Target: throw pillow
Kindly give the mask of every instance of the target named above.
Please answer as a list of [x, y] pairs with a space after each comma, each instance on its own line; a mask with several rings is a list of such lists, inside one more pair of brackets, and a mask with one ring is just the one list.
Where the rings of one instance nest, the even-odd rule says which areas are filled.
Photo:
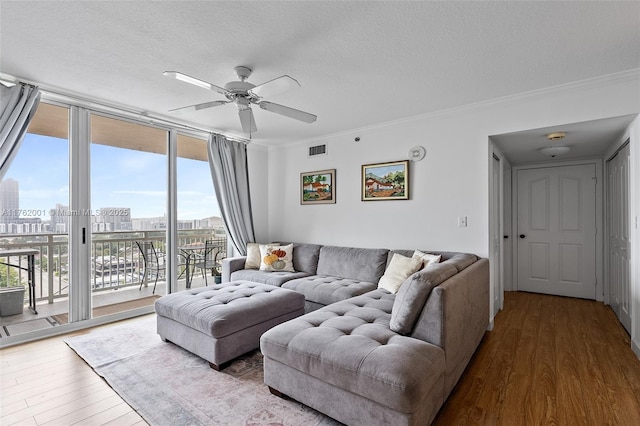
[[390, 323], [390, 329], [401, 334], [410, 334], [416, 323], [433, 288], [440, 284], [457, 273], [457, 269], [451, 265], [446, 263], [439, 263], [423, 269], [413, 275], [403, 283], [396, 295], [393, 306]]
[[[259, 269], [261, 264], [261, 259], [262, 257], [260, 251], [260, 245], [262, 244], [256, 243], [247, 243], [247, 254], [244, 269]], [[268, 246], [278, 246], [278, 243], [269, 243]]]
[[260, 267], [260, 271], [267, 271], [271, 272], [276, 271], [296, 272], [293, 266], [293, 244], [288, 244], [290, 245], [282, 246], [260, 245], [261, 262]]
[[419, 258], [423, 260], [424, 264], [423, 268], [426, 268], [432, 265], [440, 262], [442, 257], [441, 255], [435, 255], [421, 252], [420, 250], [415, 250], [413, 256], [411, 257], [415, 258]]
[[422, 259], [405, 257], [395, 252], [384, 274], [379, 281], [378, 288], [383, 288], [394, 294], [396, 293], [406, 279], [421, 268], [423, 263]]
[[245, 262], [245, 269], [259, 269], [261, 257], [260, 252], [260, 245], [257, 243], [247, 243], [247, 256]]

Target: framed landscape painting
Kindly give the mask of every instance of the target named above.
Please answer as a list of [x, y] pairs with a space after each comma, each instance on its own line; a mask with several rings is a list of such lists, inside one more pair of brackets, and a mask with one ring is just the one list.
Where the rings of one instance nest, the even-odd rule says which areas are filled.
[[405, 200], [409, 199], [409, 160], [362, 165], [362, 201], [393, 200]]
[[336, 202], [335, 191], [335, 169], [329, 169], [320, 171], [301, 173], [301, 204], [330, 204]]

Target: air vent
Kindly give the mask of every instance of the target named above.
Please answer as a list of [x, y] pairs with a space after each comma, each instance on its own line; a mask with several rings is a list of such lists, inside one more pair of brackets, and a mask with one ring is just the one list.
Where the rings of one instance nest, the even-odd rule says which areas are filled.
[[326, 155], [327, 153], [327, 148], [326, 144], [322, 144], [322, 145], [313, 146], [309, 147], [309, 152], [308, 156], [310, 157], [322, 155]]

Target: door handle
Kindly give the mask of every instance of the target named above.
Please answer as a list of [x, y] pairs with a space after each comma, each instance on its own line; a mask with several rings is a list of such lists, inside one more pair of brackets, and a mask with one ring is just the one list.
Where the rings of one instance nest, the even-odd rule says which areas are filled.
[[519, 236], [522, 240], [523, 238], [524, 240], [525, 236], [524, 234], [520, 234]]
[[508, 235], [504, 235], [503, 237], [504, 239], [508, 239], [510, 237]]

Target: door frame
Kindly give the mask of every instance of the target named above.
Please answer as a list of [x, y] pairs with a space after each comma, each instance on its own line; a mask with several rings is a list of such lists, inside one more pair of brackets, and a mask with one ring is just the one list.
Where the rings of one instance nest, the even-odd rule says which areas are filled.
[[[505, 180], [510, 178], [505, 176], [505, 171], [511, 167], [508, 161], [502, 153], [493, 143], [489, 137], [488, 150], [488, 190], [489, 194], [488, 211], [488, 221], [487, 225], [488, 233], [488, 253], [490, 264], [494, 263], [495, 252], [493, 247], [494, 225], [494, 216], [498, 214], [499, 220], [499, 225], [498, 234], [502, 236], [505, 235], [506, 229], [504, 228], [505, 202], [508, 198], [505, 193]], [[497, 277], [494, 272], [494, 268], [490, 267], [490, 287], [489, 291], [490, 321], [488, 328], [489, 331], [493, 329], [495, 315], [504, 307], [505, 275], [505, 244], [503, 238], [499, 238], [499, 249], [498, 251], [500, 270]], [[498, 161], [498, 168], [499, 177], [498, 194], [494, 194], [494, 167], [496, 158]], [[494, 201], [497, 196], [499, 200], [499, 207], [497, 212], [494, 208]]]
[[[629, 147], [629, 155], [631, 160], [631, 141], [629, 136], [625, 139], [623, 138], [621, 143], [616, 143], [613, 151], [608, 152], [604, 159], [605, 193], [606, 208], [604, 208], [604, 245], [605, 253], [609, 253], [610, 248], [609, 237], [611, 226], [611, 218], [609, 214], [609, 204], [611, 199], [611, 195], [609, 191], [609, 181], [610, 163], [624, 148]], [[628, 207], [628, 221], [630, 242], [632, 243], [634, 227], [633, 226], [633, 211], [631, 202], [632, 192], [631, 188], [632, 180], [631, 161], [630, 162], [628, 171], [629, 175], [629, 184], [627, 188], [626, 199]], [[629, 299], [630, 323], [627, 331], [631, 334], [633, 310], [633, 287], [632, 282], [633, 258], [632, 245], [631, 243], [629, 258], [630, 256], [629, 279], [630, 283], [629, 294]], [[605, 285], [604, 304], [611, 306], [611, 283], [607, 279]], [[609, 278], [611, 270], [610, 256], [604, 256], [604, 276]], [[619, 312], [613, 309], [621, 323], [627, 328], [623, 321]]]
[[[495, 268], [491, 266], [490, 280], [491, 316], [494, 317], [499, 311], [503, 309], [504, 301], [504, 245], [502, 237], [504, 234], [504, 186], [503, 159], [499, 153], [494, 151], [490, 157], [491, 164], [490, 181], [489, 185], [490, 191], [490, 212], [489, 216], [490, 220], [489, 255], [491, 265], [497, 262], [499, 266], [499, 270], [498, 274], [494, 274]], [[495, 221], [496, 216], [498, 218], [496, 230]], [[498, 249], [494, 248], [496, 243], [498, 244]], [[498, 234], [498, 241], [494, 241]], [[497, 183], [495, 180], [497, 170]]]
[[[596, 279], [595, 300], [603, 302], [605, 293], [603, 284], [604, 258], [604, 250], [603, 189], [604, 185], [603, 170], [603, 161], [600, 159], [592, 159], [590, 160], [581, 160], [543, 163], [515, 166], [512, 169], [512, 226], [511, 235], [517, 235], [518, 231], [518, 173], [520, 170], [544, 168], [551, 168], [580, 165], [594, 165], [596, 172], [596, 243]], [[513, 290], [518, 292], [518, 244], [513, 243], [512, 246], [512, 252]]]

